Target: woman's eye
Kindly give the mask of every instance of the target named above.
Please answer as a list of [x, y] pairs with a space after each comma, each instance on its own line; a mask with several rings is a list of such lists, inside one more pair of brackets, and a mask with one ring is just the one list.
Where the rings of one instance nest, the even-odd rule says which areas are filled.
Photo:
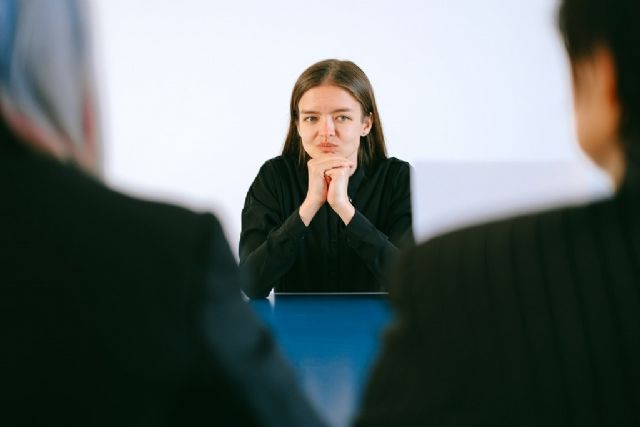
[[312, 123], [317, 121], [317, 118], [312, 116], [308, 116], [304, 118], [303, 121], [307, 122]]
[[350, 118], [349, 116], [341, 115], [342, 116], [338, 116], [336, 120], [339, 122], [345, 122], [349, 120], [350, 120]]

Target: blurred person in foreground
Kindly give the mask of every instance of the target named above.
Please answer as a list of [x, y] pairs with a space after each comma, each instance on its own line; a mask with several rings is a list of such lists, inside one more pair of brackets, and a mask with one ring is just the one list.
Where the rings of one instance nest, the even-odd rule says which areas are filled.
[[108, 189], [99, 180], [99, 137], [96, 124], [96, 103], [84, 3], [79, 0], [0, 0], [0, 335], [3, 345], [0, 354], [0, 425], [61, 426], [321, 425], [273, 342], [241, 298], [237, 267], [217, 220], [211, 214], [197, 214], [178, 207], [134, 199]]
[[617, 192], [609, 199], [472, 227], [435, 238], [404, 255], [401, 261], [390, 293], [398, 315], [388, 334], [366, 392], [357, 426], [423, 425], [444, 426], [640, 426], [640, 25], [640, 3], [636, 0], [563, 0], [559, 10], [559, 26], [571, 61], [578, 142], [594, 161], [612, 176]]

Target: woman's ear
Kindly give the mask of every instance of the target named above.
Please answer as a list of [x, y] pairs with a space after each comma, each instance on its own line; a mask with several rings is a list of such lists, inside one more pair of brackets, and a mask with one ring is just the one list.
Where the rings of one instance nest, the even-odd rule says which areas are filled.
[[372, 127], [374, 118], [372, 113], [370, 113], [364, 117], [362, 123], [361, 136], [367, 136], [370, 131]]

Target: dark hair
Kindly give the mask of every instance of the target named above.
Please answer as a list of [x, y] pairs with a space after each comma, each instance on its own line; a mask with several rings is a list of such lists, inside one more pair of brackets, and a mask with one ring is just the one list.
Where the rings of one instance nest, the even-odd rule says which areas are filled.
[[297, 128], [297, 122], [299, 118], [298, 104], [301, 98], [308, 90], [321, 85], [334, 85], [347, 91], [361, 104], [363, 117], [371, 114], [373, 121], [369, 134], [361, 138], [361, 143], [358, 152], [358, 165], [365, 166], [387, 158], [386, 148], [381, 121], [379, 116], [371, 83], [365, 74], [357, 65], [350, 61], [344, 61], [333, 59], [329, 59], [313, 64], [300, 75], [293, 88], [290, 104], [290, 123], [282, 154], [296, 156], [302, 164], [309, 158], [302, 145]]
[[558, 25], [564, 40], [565, 47], [572, 62], [588, 57], [600, 46], [608, 47], [615, 62], [617, 86], [617, 93], [622, 111], [619, 135], [625, 143], [640, 139], [640, 27], [637, 22], [640, 17], [640, 2], [636, 0], [561, 0], [558, 16]]

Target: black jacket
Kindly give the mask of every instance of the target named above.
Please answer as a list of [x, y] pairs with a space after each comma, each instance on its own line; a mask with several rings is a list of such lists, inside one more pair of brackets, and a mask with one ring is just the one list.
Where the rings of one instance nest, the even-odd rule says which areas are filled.
[[359, 167], [349, 181], [348, 193], [356, 210], [355, 215], [347, 227], [326, 202], [306, 228], [299, 215], [299, 208], [306, 196], [308, 187], [308, 173], [306, 165], [300, 166], [297, 160], [289, 156], [280, 156], [265, 162], [247, 193], [242, 216], [242, 230], [240, 240], [240, 264], [248, 269], [254, 278], [244, 290], [251, 297], [265, 297], [274, 287], [277, 292], [334, 292], [383, 291], [387, 289], [386, 269], [397, 254], [398, 249], [413, 244], [411, 213], [410, 178], [409, 164], [394, 158], [386, 159], [368, 168]]
[[8, 426], [90, 426], [299, 425], [320, 424], [272, 341], [240, 297], [240, 277], [221, 228], [213, 215], [193, 213], [177, 207], [133, 199], [111, 190], [73, 168], [30, 152], [0, 127], [0, 381], [0, 424]]
[[399, 264], [391, 294], [398, 316], [388, 332], [365, 396], [358, 426], [409, 425], [440, 426], [640, 426], [640, 180], [637, 166], [631, 165], [621, 190], [612, 199], [472, 227], [433, 239], [405, 255]]

